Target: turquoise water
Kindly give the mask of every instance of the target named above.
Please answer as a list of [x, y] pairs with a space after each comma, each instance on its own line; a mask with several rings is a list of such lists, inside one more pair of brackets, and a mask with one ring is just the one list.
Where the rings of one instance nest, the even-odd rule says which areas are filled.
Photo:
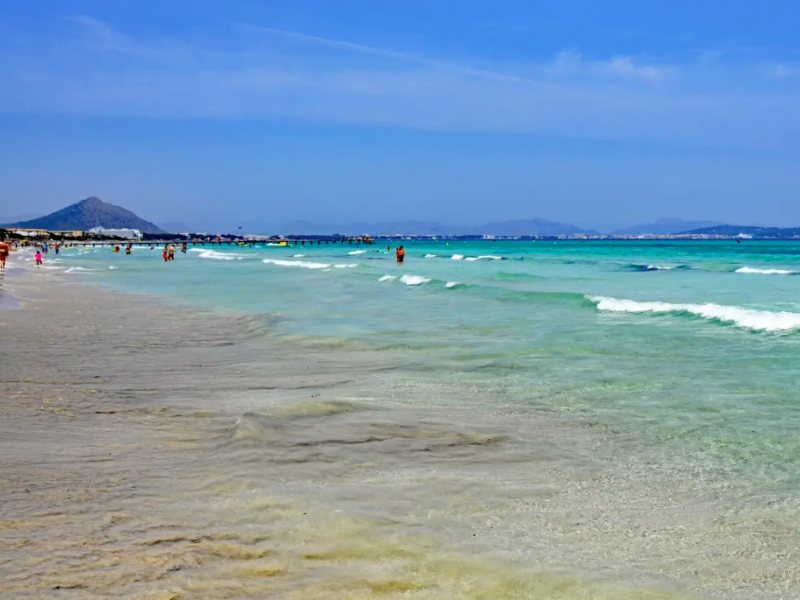
[[68, 249], [48, 265], [76, 277], [123, 291], [142, 293], [213, 309], [262, 315], [286, 341], [321, 341], [401, 355], [398, 368], [424, 393], [411, 400], [438, 406], [469, 397], [476, 411], [533, 408], [598, 428], [608, 435], [633, 440], [626, 461], [663, 466], [726, 482], [740, 502], [765, 494], [794, 501], [800, 496], [800, 400], [796, 381], [800, 342], [800, 243], [794, 242], [460, 242], [406, 242], [407, 262], [398, 266], [386, 246], [324, 245], [281, 247], [197, 247], [166, 265], [158, 249], [137, 248], [131, 256], [113, 254], [109, 248]]

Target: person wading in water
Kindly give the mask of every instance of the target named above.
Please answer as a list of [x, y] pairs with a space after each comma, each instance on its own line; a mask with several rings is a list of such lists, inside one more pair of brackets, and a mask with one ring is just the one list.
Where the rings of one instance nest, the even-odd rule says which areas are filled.
[[402, 263], [404, 262], [405, 252], [404, 248], [401, 244], [396, 250], [396, 259], [397, 263]]

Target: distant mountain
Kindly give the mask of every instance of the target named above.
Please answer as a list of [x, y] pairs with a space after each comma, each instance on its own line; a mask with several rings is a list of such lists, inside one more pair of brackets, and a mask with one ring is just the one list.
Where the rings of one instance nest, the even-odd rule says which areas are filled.
[[358, 223], [325, 225], [308, 221], [294, 221], [283, 226], [283, 233], [292, 235], [297, 234], [361, 234], [366, 233], [386, 236], [399, 235], [476, 235], [517, 236], [545, 236], [566, 234], [595, 233], [569, 224], [555, 222], [544, 219], [528, 219], [489, 223], [484, 225], [469, 227], [450, 226], [434, 222], [409, 220], [405, 221], [374, 223]]
[[551, 221], [546, 219], [536, 218], [524, 220], [514, 220], [490, 223], [471, 229], [470, 233], [503, 236], [548, 236], [590, 233], [597, 233], [596, 231], [584, 229], [570, 224]]
[[406, 221], [374, 223], [357, 222], [346, 224], [321, 224], [302, 220], [288, 223], [283, 226], [283, 232], [287, 234], [340, 234], [347, 235], [368, 233], [372, 235], [455, 235], [459, 228], [449, 227], [435, 222], [419, 221], [412, 220]]
[[716, 235], [734, 237], [741, 235], [769, 238], [791, 238], [800, 237], [800, 227], [787, 228], [731, 225], [719, 225], [715, 226], [696, 229], [683, 233], [687, 233], [697, 235]]
[[653, 222], [645, 224], [619, 229], [613, 232], [614, 235], [639, 235], [650, 234], [663, 235], [679, 233], [697, 229], [711, 227], [720, 225], [719, 222], [704, 220], [687, 220], [676, 218], [661, 218]]
[[91, 197], [39, 218], [14, 223], [7, 225], [12, 227], [37, 228], [52, 230], [87, 230], [98, 226], [108, 228], [127, 228], [138, 229], [144, 233], [163, 233], [162, 229], [156, 225], [139, 217], [127, 209], [107, 203], [95, 197]]

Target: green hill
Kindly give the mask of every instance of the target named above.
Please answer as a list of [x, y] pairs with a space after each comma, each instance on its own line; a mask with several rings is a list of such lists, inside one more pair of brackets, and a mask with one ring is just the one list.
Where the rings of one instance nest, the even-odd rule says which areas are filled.
[[81, 230], [85, 231], [94, 227], [137, 229], [145, 233], [163, 233], [163, 230], [153, 223], [142, 219], [132, 212], [124, 208], [104, 202], [97, 197], [91, 197], [44, 216], [38, 218], [6, 225], [7, 227], [37, 228], [57, 231], [62, 230]]

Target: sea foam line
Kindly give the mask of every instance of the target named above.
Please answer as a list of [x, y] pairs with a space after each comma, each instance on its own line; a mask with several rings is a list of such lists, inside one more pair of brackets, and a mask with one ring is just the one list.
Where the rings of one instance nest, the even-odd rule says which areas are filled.
[[800, 313], [781, 311], [765, 311], [708, 303], [702, 304], [655, 302], [645, 302], [601, 296], [586, 296], [587, 299], [597, 305], [598, 310], [606, 312], [616, 312], [640, 314], [644, 313], [657, 314], [675, 314], [688, 313], [705, 319], [729, 323], [741, 328], [757, 331], [775, 332], [796, 330], [800, 327]]
[[191, 252], [197, 252], [199, 258], [230, 261], [235, 260], [242, 260], [253, 257], [253, 254], [247, 254], [224, 252], [208, 249], [202, 249], [194, 248], [189, 250]]
[[308, 261], [294, 260], [268, 259], [264, 259], [261, 261], [265, 264], [271, 264], [279, 266], [312, 269], [326, 269], [331, 267], [331, 264], [325, 263], [320, 263]]
[[778, 275], [791, 275], [800, 273], [800, 272], [791, 270], [770, 268], [766, 269], [744, 266], [735, 270], [735, 273], [746, 274]]
[[493, 255], [467, 256], [460, 254], [454, 254], [449, 258], [452, 260], [464, 260], [468, 262], [473, 262], [485, 260], [504, 260], [504, 257], [500, 256]]
[[415, 286], [427, 283], [432, 279], [417, 275], [413, 275], [405, 274], [400, 277], [400, 281], [405, 284], [411, 286]]

